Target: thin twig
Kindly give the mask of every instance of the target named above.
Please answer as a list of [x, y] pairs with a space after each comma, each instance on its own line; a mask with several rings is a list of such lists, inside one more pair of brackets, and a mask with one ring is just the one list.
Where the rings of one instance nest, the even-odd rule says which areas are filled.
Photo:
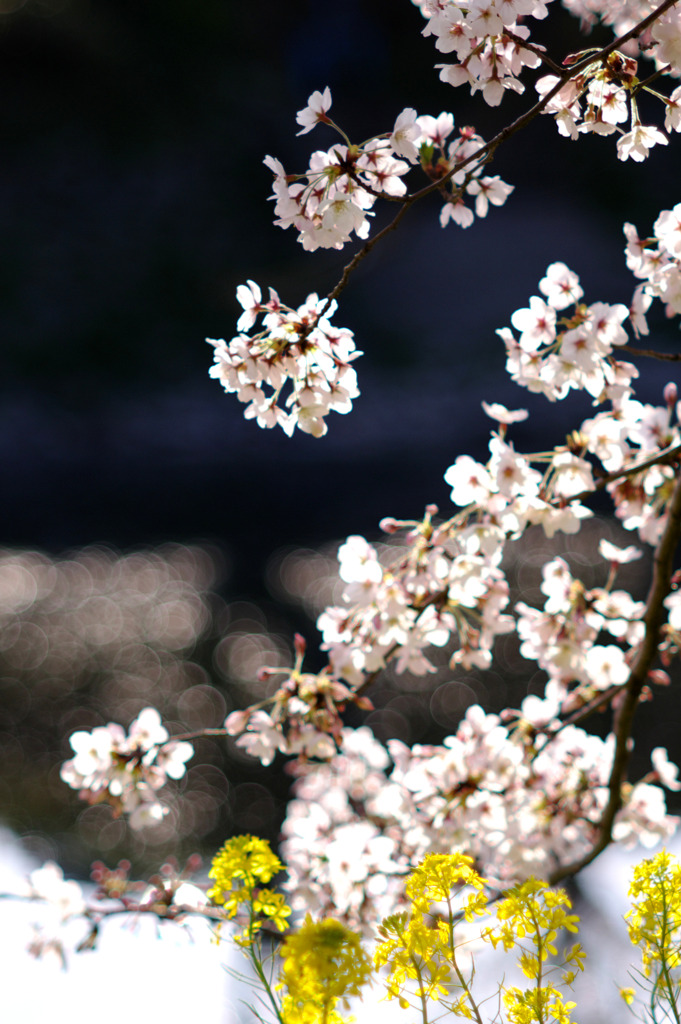
[[652, 350], [633, 348], [627, 345], [619, 350], [621, 353], [637, 356], [645, 356], [666, 361], [681, 361], [681, 353], [665, 353]]

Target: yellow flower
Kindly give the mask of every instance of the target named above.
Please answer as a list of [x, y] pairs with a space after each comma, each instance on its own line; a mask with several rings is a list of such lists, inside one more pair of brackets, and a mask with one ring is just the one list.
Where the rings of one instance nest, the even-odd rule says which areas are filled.
[[643, 861], [635, 867], [629, 894], [632, 898], [632, 908], [626, 915], [630, 941], [641, 949], [643, 975], [651, 979], [653, 1004], [669, 1004], [677, 1018], [681, 1003], [680, 971], [681, 967], [681, 864], [665, 850], [654, 857]]
[[266, 917], [276, 926], [279, 931], [284, 932], [288, 926], [287, 918], [291, 916], [291, 907], [286, 904], [282, 894], [275, 893], [268, 889], [258, 890], [252, 904], [254, 913]]
[[285, 931], [291, 910], [282, 896], [269, 889], [260, 887], [260, 883], [270, 881], [284, 867], [265, 840], [247, 835], [228, 840], [214, 858], [208, 876], [215, 881], [208, 893], [209, 898], [218, 906], [222, 906], [228, 918], [235, 918], [241, 909], [248, 914], [248, 925], [241, 934], [235, 937], [238, 944], [244, 946], [250, 945], [263, 924], [262, 918], [269, 920], [279, 931]]
[[223, 893], [231, 891], [235, 880], [241, 881], [246, 889], [252, 890], [257, 882], [268, 882], [283, 869], [283, 865], [273, 852], [266, 840], [247, 835], [235, 837], [227, 841], [214, 858], [208, 876], [216, 881], [208, 895], [214, 902], [220, 904], [224, 903]]
[[372, 973], [371, 960], [361, 946], [361, 936], [333, 918], [315, 922], [308, 913], [300, 930], [287, 935], [280, 951], [283, 966], [278, 987], [287, 990], [283, 1002], [287, 1009], [287, 1020], [296, 1021], [332, 1021], [340, 1018], [331, 1015], [339, 999], [346, 1008], [348, 997], [359, 995], [363, 986], [370, 982]]

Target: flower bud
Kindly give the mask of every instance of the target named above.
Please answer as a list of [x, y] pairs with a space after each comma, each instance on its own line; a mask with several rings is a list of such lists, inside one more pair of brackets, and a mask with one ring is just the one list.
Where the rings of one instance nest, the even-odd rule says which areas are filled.
[[386, 533], [391, 534], [396, 532], [403, 527], [403, 523], [391, 517], [384, 517], [379, 524], [379, 528]]
[[230, 714], [225, 721], [224, 725], [229, 735], [237, 735], [241, 733], [246, 729], [251, 713], [247, 710], [237, 710]]
[[294, 643], [296, 655], [299, 657], [303, 657], [306, 651], [306, 641], [304, 637], [300, 634], [296, 633], [294, 637]]

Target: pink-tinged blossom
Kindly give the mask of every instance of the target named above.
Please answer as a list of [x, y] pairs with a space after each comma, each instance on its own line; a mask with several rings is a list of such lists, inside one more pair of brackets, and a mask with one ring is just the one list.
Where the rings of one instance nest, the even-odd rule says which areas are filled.
[[417, 112], [412, 108], [405, 108], [397, 117], [393, 130], [388, 140], [391, 148], [397, 156], [403, 157], [411, 163], [418, 163], [419, 156], [418, 145], [422, 136], [422, 131], [417, 121]]
[[489, 204], [501, 207], [515, 187], [502, 181], [498, 176], [474, 178], [467, 187], [467, 193], [475, 197], [475, 211], [477, 216], [482, 218], [487, 215]]
[[328, 122], [327, 114], [332, 104], [332, 98], [328, 85], [323, 92], [315, 91], [308, 99], [308, 103], [306, 107], [297, 113], [296, 120], [303, 128], [296, 135], [302, 135], [307, 133], [313, 129], [317, 124]]
[[588, 679], [597, 690], [605, 690], [612, 686], [622, 686], [629, 680], [630, 669], [626, 662], [623, 651], [614, 645], [600, 645], [593, 647], [585, 653], [585, 672]]
[[656, 775], [658, 779], [668, 790], [676, 792], [681, 791], [681, 781], [679, 781], [679, 769], [677, 765], [669, 761], [667, 749], [663, 747], [655, 747], [651, 753], [651, 760]]
[[632, 449], [627, 443], [627, 432], [626, 425], [620, 419], [607, 412], [602, 412], [592, 419], [584, 420], [580, 427], [580, 434], [585, 438], [587, 450], [597, 456], [606, 471], [616, 471], [622, 468], [626, 459], [630, 454]]
[[429, 115], [422, 115], [417, 118], [417, 124], [420, 130], [423, 140], [442, 148], [446, 140], [454, 129], [454, 118], [452, 114], [448, 112], [443, 112], [436, 118]]
[[[597, 112], [603, 127], [612, 131], [616, 125], [627, 121], [629, 114], [629, 107], [627, 90], [615, 83], [605, 81], [601, 79], [592, 79], [587, 92], [587, 98], [589, 102], [591, 111]], [[585, 127], [589, 127], [588, 118]]]
[[521, 333], [519, 344], [525, 351], [534, 352], [543, 345], [550, 345], [555, 340], [557, 315], [555, 309], [540, 298], [534, 296], [529, 299], [529, 308], [521, 309], [514, 312], [511, 318], [511, 324]]
[[498, 403], [493, 403], [489, 404], [483, 401], [481, 404], [484, 411], [487, 415], [501, 425], [509, 425], [526, 420], [529, 415], [528, 411], [524, 409], [514, 410], [509, 410], [504, 406]]
[[556, 495], [566, 498], [573, 498], [582, 492], [594, 490], [594, 484], [591, 466], [587, 461], [567, 452], [560, 452], [552, 458], [551, 464], [554, 473], [553, 482], [553, 488]]
[[583, 295], [583, 290], [580, 285], [578, 276], [563, 263], [557, 262], [551, 264], [547, 269], [545, 277], [539, 283], [539, 289], [546, 296], [548, 304], [556, 310], [561, 310], [580, 300]]
[[[225, 391], [236, 394], [238, 400], [246, 405], [245, 418], [254, 419], [263, 429], [280, 426], [289, 437], [296, 428], [319, 438], [327, 432], [326, 418], [331, 411], [346, 414], [352, 407], [352, 402], [359, 394], [356, 374], [351, 362], [362, 354], [355, 349], [352, 331], [332, 325], [330, 319], [337, 306], [312, 293], [297, 311], [282, 304], [277, 294], [270, 289], [270, 300], [261, 306], [262, 328], [253, 335], [239, 334], [228, 343], [223, 339], [206, 339], [214, 348], [214, 364], [208, 373], [220, 381]], [[249, 296], [254, 296], [254, 283], [250, 282]]]
[[647, 158], [650, 149], [656, 145], [667, 145], [669, 140], [660, 130], [653, 126], [646, 126], [639, 124], [635, 124], [630, 131], [621, 136], [617, 143], [617, 153], [620, 160], [625, 161], [630, 157], [637, 162], [641, 162]]
[[469, 227], [474, 222], [474, 214], [472, 210], [466, 206], [464, 200], [460, 198], [454, 201], [449, 201], [442, 206], [440, 213], [440, 223], [442, 227], [446, 227], [450, 220], [453, 221], [463, 228]]
[[643, 552], [639, 548], [632, 546], [625, 548], [621, 548], [613, 544], [604, 538], [600, 538], [598, 550], [600, 555], [605, 559], [614, 564], [627, 564], [642, 557]]
[[655, 235], [663, 249], [672, 257], [676, 259], [681, 259], [681, 202], [669, 210], [663, 211], [658, 217], [654, 225]]
[[654, 52], [655, 58], [660, 66], [671, 65], [671, 73], [677, 77], [681, 75], [681, 16], [677, 8], [668, 11], [655, 21], [651, 28], [651, 33], [656, 45]]
[[[554, 114], [559, 133], [574, 140], [579, 138], [578, 122], [581, 116], [581, 108], [578, 101], [580, 93], [578, 84], [573, 81], [569, 81], [549, 100], [544, 108], [544, 114]], [[549, 75], [541, 77], [536, 83], [535, 87], [541, 99], [549, 93], [560, 80], [554, 76]]]
[[521, 494], [526, 497], [531, 498], [538, 494], [539, 486], [541, 482], [541, 475], [530, 467], [528, 460], [523, 456], [516, 453], [512, 445], [502, 441], [500, 437], [493, 436], [489, 445], [491, 456], [489, 467], [490, 472], [500, 493], [508, 497]]
[[674, 131], [678, 132], [681, 131], [681, 85], [671, 93], [666, 102], [665, 122], [664, 127], [667, 132]]
[[493, 487], [492, 479], [486, 468], [468, 456], [459, 456], [453, 465], [448, 468], [444, 475], [445, 482], [452, 486], [451, 499], [453, 503], [462, 506], [466, 506], [470, 504], [484, 504], [488, 499]]
[[246, 285], [239, 285], [237, 288], [237, 299], [244, 309], [244, 313], [240, 317], [237, 323], [237, 330], [241, 332], [249, 330], [256, 321], [258, 315], [262, 309], [261, 301], [262, 295], [260, 287], [254, 282], [249, 280]]
[[80, 730], [71, 735], [70, 742], [76, 756], [62, 765], [60, 778], [72, 788], [80, 790], [80, 797], [90, 803], [109, 802], [116, 814], [127, 813], [132, 828], [142, 828], [160, 821], [169, 809], [156, 798], [156, 791], [163, 787], [169, 778], [178, 779], [184, 775], [186, 762], [194, 753], [192, 745], [185, 741], [173, 741], [161, 723], [160, 715], [153, 707], [143, 710], [132, 724], [128, 736], [120, 726], [112, 723], [105, 727], [97, 727], [90, 733]]

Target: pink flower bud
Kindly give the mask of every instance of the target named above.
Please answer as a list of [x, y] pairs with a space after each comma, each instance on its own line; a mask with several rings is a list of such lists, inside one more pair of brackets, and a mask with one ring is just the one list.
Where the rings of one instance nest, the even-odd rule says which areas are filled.
[[383, 532], [391, 534], [396, 532], [403, 527], [403, 523], [391, 517], [385, 517], [379, 522], [379, 527]]
[[669, 409], [673, 409], [678, 397], [678, 390], [677, 385], [673, 382], [669, 382], [664, 388], [663, 394], [666, 404]]
[[231, 713], [226, 719], [224, 724], [228, 734], [233, 736], [241, 733], [246, 729], [251, 713], [247, 710], [239, 710]]
[[303, 657], [306, 651], [306, 641], [302, 635], [297, 632], [294, 637], [294, 643], [296, 655], [300, 657]]

